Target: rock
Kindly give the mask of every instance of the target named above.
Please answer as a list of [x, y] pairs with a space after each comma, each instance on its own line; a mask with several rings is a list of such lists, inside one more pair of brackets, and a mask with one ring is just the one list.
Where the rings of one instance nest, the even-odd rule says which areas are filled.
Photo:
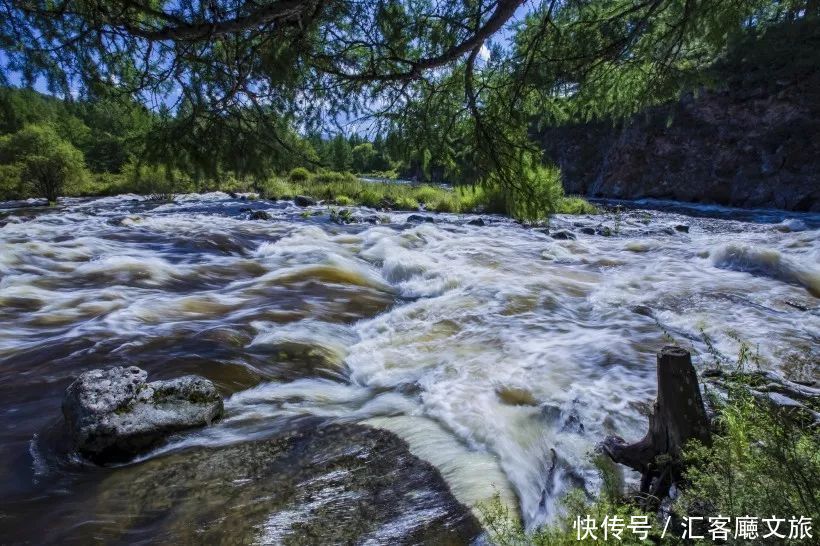
[[551, 238], [558, 240], [575, 240], [576, 238], [575, 234], [567, 230], [561, 230], [551, 233]]
[[296, 430], [283, 431], [270, 438], [218, 447], [198, 447], [161, 456], [117, 470], [101, 483], [88, 511], [77, 511], [88, 536], [106, 536], [112, 542], [161, 542], [187, 544], [471, 544], [481, 533], [481, 527], [469, 509], [458, 502], [434, 467], [412, 455], [406, 442], [387, 431], [354, 424], [332, 424], [301, 420]]
[[590, 227], [581, 227], [579, 231], [584, 234], [589, 235], [594, 235], [596, 232], [594, 228]]
[[808, 306], [796, 301], [792, 300], [785, 300], [784, 302], [785, 304], [790, 306], [801, 311], [808, 311], [809, 307]]
[[406, 221], [409, 223], [424, 223], [422, 222], [434, 223], [435, 219], [430, 216], [421, 215], [417, 214], [412, 214], [408, 216]]
[[674, 226], [674, 229], [679, 232], [688, 233], [689, 231], [689, 226], [680, 224]]
[[[621, 199], [651, 198], [712, 203], [749, 208], [772, 207], [798, 211], [820, 211], [820, 119], [817, 115], [817, 91], [820, 87], [820, 70], [810, 69], [785, 90], [754, 86], [759, 92], [750, 95], [748, 85], [734, 85], [722, 90], [701, 90], [696, 97], [647, 108], [622, 123], [596, 122], [546, 127], [536, 135], [548, 160], [560, 167], [565, 191], [570, 194]], [[755, 45], [743, 57], [743, 62], [723, 64], [728, 73], [719, 79], [729, 81], [766, 68], [763, 63], [750, 68], [749, 59], [756, 57], [751, 51], [790, 51], [778, 43], [772, 46]], [[780, 55], [777, 61], [784, 69], [797, 70], [798, 59]], [[675, 123], [666, 123], [673, 116]]]
[[367, 216], [355, 217], [357, 222], [363, 223], [374, 224], [374, 225], [384, 223], [390, 223], [388, 218], [388, 222], [383, 222], [384, 217], [377, 215], [365, 215]]
[[119, 367], [94, 370], [83, 373], [67, 388], [62, 407], [69, 435], [75, 448], [82, 454], [98, 463], [126, 460], [159, 444], [172, 433], [210, 424], [223, 414], [223, 400], [212, 383], [206, 379], [191, 375], [164, 381], [147, 382], [147, 372], [135, 366]]
[[598, 226], [595, 231], [596, 234], [606, 237], [609, 237], [613, 235], [612, 230], [607, 226]]
[[306, 196], [296, 195], [293, 200], [295, 205], [301, 207], [305, 207], [312, 206], [316, 205], [316, 200]]
[[522, 406], [537, 406], [538, 402], [530, 391], [522, 388], [510, 387], [500, 387], [496, 389], [496, 393], [500, 400], [507, 405]]
[[229, 191], [228, 193], [229, 197], [233, 199], [237, 199], [238, 198], [238, 194], [232, 191]]
[[243, 207], [239, 209], [240, 214], [241, 213], [252, 213], [253, 211], [253, 209], [249, 207]]
[[485, 221], [481, 218], [480, 217], [478, 218], [472, 219], [467, 222], [468, 225], [478, 226], [482, 227], [486, 225]]
[[267, 212], [263, 211], [255, 211], [250, 214], [250, 219], [255, 220], [268, 220], [271, 218], [269, 214]]

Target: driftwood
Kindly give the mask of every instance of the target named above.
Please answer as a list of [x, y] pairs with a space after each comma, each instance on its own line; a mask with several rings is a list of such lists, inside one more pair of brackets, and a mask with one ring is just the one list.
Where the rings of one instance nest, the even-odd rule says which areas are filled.
[[656, 503], [667, 496], [672, 485], [679, 481], [682, 468], [680, 460], [681, 451], [688, 440], [696, 439], [708, 444], [710, 438], [709, 423], [699, 388], [697, 377], [689, 352], [677, 346], [666, 346], [657, 354], [657, 373], [658, 393], [649, 422], [649, 429], [644, 438], [635, 443], [627, 444], [621, 437], [609, 436], [602, 445], [603, 450], [614, 462], [626, 465], [642, 474], [641, 491], [651, 503]]

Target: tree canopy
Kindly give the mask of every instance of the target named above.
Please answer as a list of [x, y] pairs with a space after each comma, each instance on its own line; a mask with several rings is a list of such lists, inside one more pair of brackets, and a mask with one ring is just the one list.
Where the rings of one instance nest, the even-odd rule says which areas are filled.
[[[43, 79], [54, 93], [67, 97], [127, 97], [149, 107], [164, 121], [164, 139], [154, 137], [155, 152], [212, 171], [220, 161], [244, 170], [273, 160], [284, 165], [295, 157], [316, 161], [297, 134], [318, 131], [342, 119], [368, 123], [374, 133], [399, 135], [397, 147], [414, 156], [420, 170], [436, 167], [466, 181], [499, 184], [526, 197], [538, 183], [534, 166], [540, 162], [540, 151], [529, 139], [533, 124], [628, 115], [647, 105], [672, 98], [686, 86], [691, 86], [730, 41], [742, 34], [782, 20], [816, 16], [820, 9], [814, 0], [444, 0], [1, 0], [0, 45], [4, 85], [12, 72], [21, 74], [24, 85]], [[334, 160], [349, 165], [351, 151], [334, 142]]]

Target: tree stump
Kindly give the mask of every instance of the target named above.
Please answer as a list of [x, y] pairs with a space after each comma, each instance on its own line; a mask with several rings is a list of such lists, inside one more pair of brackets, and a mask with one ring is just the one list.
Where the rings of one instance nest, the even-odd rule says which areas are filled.
[[690, 353], [684, 349], [676, 346], [666, 346], [657, 354], [657, 373], [658, 393], [649, 422], [649, 429], [644, 438], [635, 443], [628, 444], [620, 437], [610, 436], [603, 443], [603, 451], [614, 461], [642, 473], [641, 492], [647, 496], [648, 504], [655, 504], [668, 495], [671, 485], [679, 481], [682, 469], [680, 458], [682, 449], [688, 440], [696, 439], [707, 444], [710, 440], [709, 423], [699, 388], [696, 373], [691, 361]]

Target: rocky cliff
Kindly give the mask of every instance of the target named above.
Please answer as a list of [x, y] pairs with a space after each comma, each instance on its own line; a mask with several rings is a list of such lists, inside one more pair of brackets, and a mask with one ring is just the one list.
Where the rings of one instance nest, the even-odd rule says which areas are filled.
[[619, 124], [603, 123], [567, 126], [548, 129], [540, 134], [547, 158], [561, 166], [566, 192], [588, 196], [630, 199], [653, 198], [712, 203], [742, 207], [769, 207], [800, 211], [820, 211], [820, 26], [811, 21], [781, 26], [741, 45], [714, 69], [716, 85], [684, 96], [679, 102], [653, 108]]

